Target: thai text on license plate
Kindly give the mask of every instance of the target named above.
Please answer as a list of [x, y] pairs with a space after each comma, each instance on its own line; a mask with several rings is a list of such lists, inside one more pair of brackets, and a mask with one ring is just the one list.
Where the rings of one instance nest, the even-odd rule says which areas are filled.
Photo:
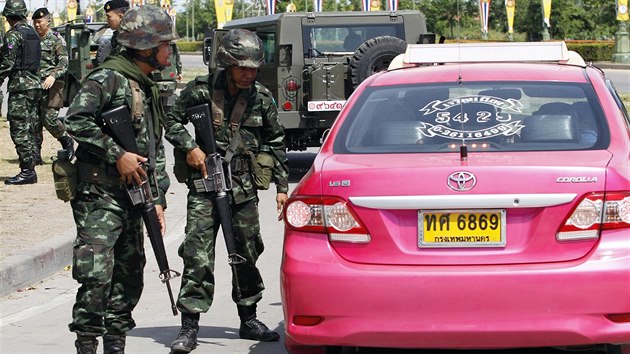
[[451, 210], [435, 212], [431, 211], [419, 211], [418, 216], [419, 233], [418, 242], [419, 247], [504, 247], [506, 242], [505, 231], [505, 210]]

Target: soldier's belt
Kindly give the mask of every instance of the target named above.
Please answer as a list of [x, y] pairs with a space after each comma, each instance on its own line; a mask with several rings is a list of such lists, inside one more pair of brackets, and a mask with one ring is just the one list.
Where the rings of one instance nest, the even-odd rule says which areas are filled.
[[78, 176], [80, 181], [85, 182], [96, 184], [102, 184], [117, 187], [121, 187], [119, 176], [112, 175], [111, 173], [108, 173], [108, 168], [103, 165], [98, 165], [77, 161]]

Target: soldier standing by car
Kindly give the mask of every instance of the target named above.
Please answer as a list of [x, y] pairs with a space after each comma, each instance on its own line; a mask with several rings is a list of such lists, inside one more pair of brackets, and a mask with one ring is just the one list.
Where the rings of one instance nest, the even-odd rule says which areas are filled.
[[[288, 172], [283, 127], [278, 123], [276, 106], [269, 90], [255, 81], [258, 68], [264, 64], [264, 59], [261, 40], [252, 32], [236, 28], [224, 35], [218, 57], [223, 68], [209, 75], [200, 76], [186, 86], [168, 114], [165, 123], [165, 137], [173, 144], [176, 154], [176, 166], [183, 166], [183, 172], [177, 167], [176, 176], [180, 182], [186, 179], [189, 189], [186, 234], [178, 253], [185, 263], [177, 306], [182, 314], [182, 328], [170, 347], [173, 352], [189, 352], [196, 347], [200, 314], [208, 311], [214, 296], [214, 264], [216, 239], [220, 223], [213, 200], [212, 192], [200, 193], [194, 187], [192, 181], [207, 173], [205, 163], [206, 154], [184, 127], [189, 122], [186, 112], [187, 108], [207, 103], [221, 112], [213, 114], [217, 150], [224, 156], [229, 152], [234, 153], [231, 162], [232, 172], [230, 202], [233, 232], [238, 255], [245, 259], [244, 263], [237, 264], [238, 278], [233, 280], [233, 299], [236, 303], [240, 320], [239, 337], [262, 341], [276, 341], [280, 336], [257, 319], [256, 309], [264, 288], [262, 277], [256, 266], [256, 262], [264, 248], [260, 232], [256, 179], [252, 166], [258, 161], [252, 161], [250, 152], [268, 156], [269, 180], [274, 179], [277, 191], [277, 208], [280, 212], [287, 199], [288, 185]], [[232, 115], [237, 108], [241, 99], [244, 113]], [[236, 287], [240, 287], [241, 297], [236, 296]]]
[[[124, 47], [120, 54], [113, 55], [89, 75], [69, 108], [66, 123], [68, 131], [78, 143], [76, 155], [79, 184], [72, 205], [77, 231], [73, 256], [73, 276], [80, 284], [73, 309], [73, 319], [68, 328], [77, 334], [75, 345], [78, 353], [96, 353], [98, 335], [103, 337], [105, 354], [124, 353], [126, 333], [136, 326], [131, 314], [139, 300], [143, 287], [143, 269], [146, 262], [143, 246], [142, 206], [133, 206], [125, 185], [149, 183], [151, 192], [158, 199], [154, 202], [163, 233], [165, 229], [164, 219], [165, 195], [170, 183], [165, 168], [164, 148], [161, 142], [163, 113], [158, 91], [148, 74], [168, 64], [171, 41], [179, 38], [172, 30], [170, 18], [156, 6], [147, 5], [128, 10], [121, 22], [119, 40]], [[125, 151], [114, 137], [113, 128], [101, 126], [103, 117], [111, 113], [113, 108], [127, 110], [117, 121], [129, 120], [133, 128], [128, 137], [137, 144], [140, 154]]]
[[41, 95], [41, 86], [39, 74], [40, 62], [40, 39], [34, 28], [26, 23], [27, 9], [24, 0], [7, 0], [3, 13], [12, 28], [6, 34], [0, 61], [0, 83], [9, 78], [7, 90], [9, 94], [7, 118], [10, 124], [10, 134], [17, 151], [21, 171], [15, 176], [5, 180], [4, 184], [15, 185], [38, 183], [35, 168], [39, 156], [34, 131], [34, 125], [38, 117], [38, 105]]
[[63, 97], [61, 96], [64, 84], [63, 80], [68, 66], [68, 55], [66, 51], [66, 45], [63, 37], [56, 32], [51, 31], [49, 27], [50, 23], [50, 14], [47, 8], [39, 8], [33, 13], [32, 18], [34, 27], [41, 39], [41, 53], [40, 76], [43, 90], [40, 102], [39, 113], [39, 118], [35, 124], [35, 137], [38, 149], [40, 152], [43, 141], [43, 126], [47, 129], [54, 138], [58, 139], [62, 146], [68, 153], [68, 158], [72, 159], [74, 153], [72, 138], [66, 133], [64, 124], [58, 118], [59, 111], [63, 106]]

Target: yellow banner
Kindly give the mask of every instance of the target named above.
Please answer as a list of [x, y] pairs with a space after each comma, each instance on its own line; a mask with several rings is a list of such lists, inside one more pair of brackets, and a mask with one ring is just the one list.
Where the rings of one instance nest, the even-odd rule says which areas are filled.
[[381, 1], [379, 0], [371, 0], [370, 11], [380, 11], [381, 9]]
[[77, 10], [78, 4], [76, 0], [68, 0], [67, 3], [67, 18], [68, 22], [76, 20], [77, 14]]
[[543, 20], [547, 27], [550, 27], [550, 22], [551, 6], [552, 0], [542, 0], [543, 4]]
[[505, 3], [507, 16], [508, 24], [508, 33], [514, 33], [513, 29], [515, 10], [515, 0], [506, 0]]
[[617, 0], [617, 18], [615, 18], [619, 21], [627, 21], [629, 20], [628, 7], [628, 0]]
[[231, 21], [233, 16], [233, 12], [234, 0], [225, 0], [225, 16], [226, 22], [229, 21]]
[[225, 0], [214, 0], [217, 19], [217, 28], [222, 29], [226, 22], [225, 13]]

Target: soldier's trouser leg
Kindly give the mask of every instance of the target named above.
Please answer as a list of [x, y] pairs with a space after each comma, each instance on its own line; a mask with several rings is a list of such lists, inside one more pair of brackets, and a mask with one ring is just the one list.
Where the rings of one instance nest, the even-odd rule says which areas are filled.
[[257, 260], [264, 250], [264, 246], [260, 232], [258, 205], [257, 201], [253, 200], [232, 207], [232, 219], [236, 248], [238, 254], [246, 259], [246, 262], [237, 265], [238, 278], [238, 282], [241, 292], [241, 299], [236, 299], [235, 280], [233, 278], [233, 288], [232, 295], [233, 299], [237, 304], [248, 306], [255, 304], [261, 299], [264, 288], [263, 280], [259, 271], [256, 265]]
[[38, 119], [35, 125], [35, 137], [39, 150], [41, 151], [43, 140], [43, 128], [46, 128], [54, 138], [58, 139], [66, 135], [66, 130], [64, 125], [61, 120], [58, 119], [59, 112], [59, 108], [52, 108], [48, 107], [49, 103], [48, 90], [42, 92], [41, 98], [39, 101], [39, 106]]
[[124, 334], [136, 326], [130, 314], [138, 302], [143, 288], [143, 270], [145, 263], [141, 214], [139, 210], [129, 210], [121, 208], [93, 194], [80, 194], [78, 198], [72, 202], [73, 212], [78, 234], [73, 251], [73, 276], [81, 285], [77, 293], [76, 302], [73, 308], [73, 320], [69, 327], [71, 331], [81, 335]]
[[[220, 225], [209, 194], [190, 191], [188, 195], [188, 207], [186, 231], [186, 235], [178, 251], [184, 262], [184, 270], [182, 276], [182, 282], [178, 298], [177, 307], [182, 313], [192, 313], [207, 312], [213, 300], [214, 288], [214, 271], [216, 236]], [[233, 225], [237, 253], [246, 259], [245, 263], [238, 265], [239, 282], [243, 300], [238, 303], [244, 305], [250, 305], [258, 302], [261, 298], [264, 286], [260, 273], [254, 264], [264, 249], [259, 227], [257, 205], [255, 200], [232, 207]], [[233, 288], [233, 300], [235, 292]]]
[[30, 90], [22, 92], [10, 93], [8, 101], [8, 118], [10, 125], [10, 134], [16, 149], [20, 164], [20, 168], [25, 169], [32, 169], [35, 165], [35, 157], [38, 151], [34, 134], [34, 124], [37, 119], [37, 104], [39, 97], [40, 90]]
[[179, 256], [183, 259], [184, 267], [181, 278], [181, 285], [176, 306], [180, 312], [188, 314], [207, 312], [213, 300], [214, 290], [214, 277], [215, 245], [216, 237], [219, 226], [209, 193], [200, 194], [189, 190], [187, 206], [187, 223], [185, 229], [185, 237], [178, 250]]

